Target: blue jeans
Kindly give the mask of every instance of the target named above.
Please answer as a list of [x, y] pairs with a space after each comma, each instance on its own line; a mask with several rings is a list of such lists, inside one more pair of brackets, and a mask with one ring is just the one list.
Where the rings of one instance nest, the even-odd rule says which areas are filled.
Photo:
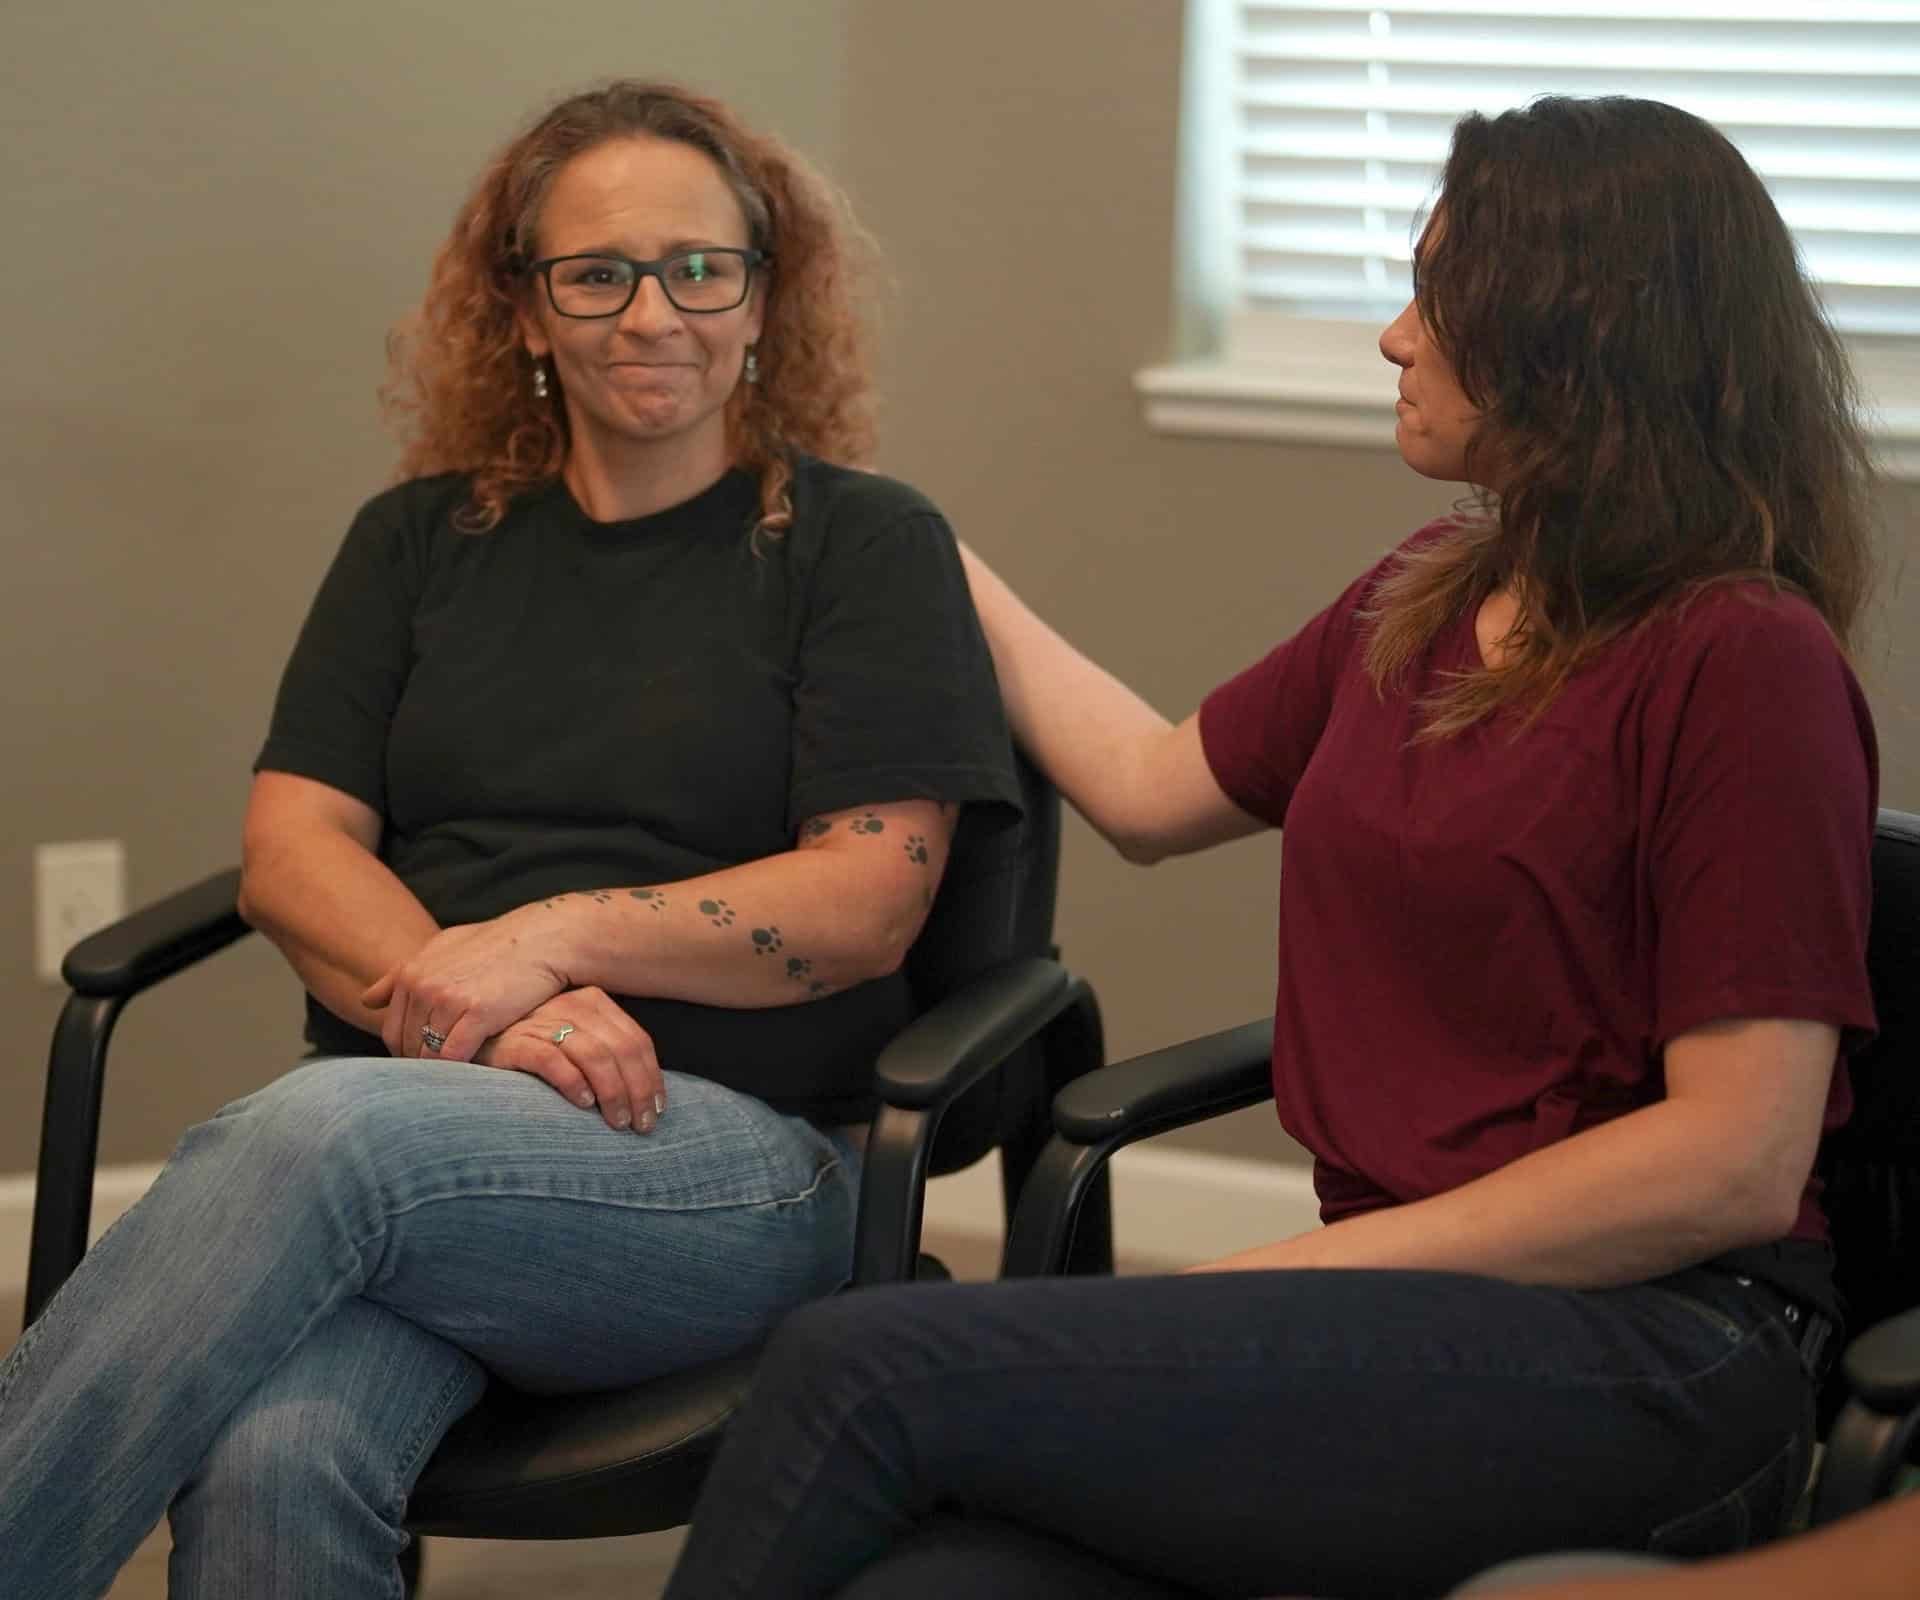
[[1139, 1279], [1065, 1279], [856, 1291], [795, 1313], [775, 1338], [705, 1487], [668, 1600], [922, 1600], [1287, 1595], [1430, 1596], [1503, 1558], [1566, 1547], [1638, 1549], [1684, 1557], [1740, 1548], [1780, 1532], [1804, 1483], [1812, 1446], [1812, 1391], [1779, 1295], [1705, 1267], [1630, 1289], [1576, 1292], [1443, 1272], [1281, 1271]]
[[173, 1596], [294, 1600], [398, 1595], [404, 1504], [420, 1469], [450, 1425], [477, 1401], [489, 1371], [529, 1391], [562, 1392], [624, 1385], [745, 1347], [792, 1307], [837, 1288], [849, 1273], [859, 1156], [850, 1142], [705, 1080], [669, 1074], [669, 1109], [651, 1136], [616, 1131], [529, 1076], [465, 1065], [337, 1058], [308, 1064], [189, 1131], [147, 1195], [108, 1232], [0, 1368], [0, 1593], [12, 1600], [77, 1600], [100, 1593], [164, 1511], [173, 1521]]

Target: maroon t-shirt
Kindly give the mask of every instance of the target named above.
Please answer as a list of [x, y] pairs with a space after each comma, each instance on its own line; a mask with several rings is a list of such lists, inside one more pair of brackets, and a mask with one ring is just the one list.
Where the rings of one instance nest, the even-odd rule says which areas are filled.
[[[1451, 622], [1384, 700], [1363, 671], [1364, 606], [1390, 555], [1291, 639], [1207, 697], [1200, 714], [1203, 749], [1218, 783], [1240, 807], [1284, 830], [1273, 1074], [1280, 1121], [1315, 1157], [1315, 1181], [1326, 1221], [1452, 1189], [1538, 1148], [1661, 1098], [1665, 1043], [1716, 1018], [1787, 1017], [1837, 1024], [1849, 1049], [1875, 1025], [1865, 965], [1878, 752], [1864, 695], [1817, 611], [1758, 582], [1723, 582], [1599, 652], [1524, 732], [1509, 711], [1441, 741], [1415, 744], [1416, 701], [1480, 662], [1472, 615]], [[1826, 1226], [1811, 1182], [1791, 1237], [1822, 1240]], [[1844, 1065], [1836, 1065], [1824, 1121], [1831, 1130], [1851, 1106]]]

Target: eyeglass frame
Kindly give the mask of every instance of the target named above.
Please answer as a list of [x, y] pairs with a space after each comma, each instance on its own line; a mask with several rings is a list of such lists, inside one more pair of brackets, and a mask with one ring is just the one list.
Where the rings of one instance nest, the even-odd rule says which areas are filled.
[[[606, 251], [575, 252], [532, 261], [523, 269], [527, 275], [538, 275], [544, 284], [548, 302], [555, 314], [574, 320], [599, 320], [623, 314], [631, 305], [644, 279], [652, 276], [660, 285], [663, 295], [676, 311], [689, 315], [717, 315], [740, 309], [752, 293], [754, 272], [773, 263], [773, 252], [750, 247], [713, 247], [678, 251], [672, 255], [652, 260], [641, 260]], [[619, 262], [634, 273], [628, 295], [618, 307], [606, 311], [590, 313], [567, 312], [558, 305], [549, 274], [554, 266], [571, 260], [601, 260]], [[675, 298], [665, 276], [665, 268], [693, 256], [722, 254], [741, 257], [747, 270], [740, 300], [726, 307], [687, 307]]]

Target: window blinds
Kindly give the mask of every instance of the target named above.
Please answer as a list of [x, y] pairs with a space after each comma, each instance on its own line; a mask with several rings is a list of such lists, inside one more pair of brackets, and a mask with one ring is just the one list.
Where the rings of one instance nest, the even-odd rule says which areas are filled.
[[1469, 109], [1495, 114], [1544, 93], [1641, 95], [1683, 106], [1722, 128], [1767, 182], [1837, 325], [1852, 334], [1920, 339], [1920, 0], [1575, 0], [1561, 5], [1502, 0], [1415, 0], [1383, 5], [1344, 0], [1236, 4], [1212, 36], [1231, 46], [1230, 69], [1212, 78], [1227, 100], [1230, 222], [1222, 237], [1238, 312], [1384, 322], [1410, 296], [1409, 254], [1416, 218], [1430, 200], [1453, 122]]

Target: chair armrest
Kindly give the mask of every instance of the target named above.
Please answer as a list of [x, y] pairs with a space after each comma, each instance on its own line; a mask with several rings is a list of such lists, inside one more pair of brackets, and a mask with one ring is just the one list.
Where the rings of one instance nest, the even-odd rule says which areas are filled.
[[73, 1269], [86, 1249], [107, 1051], [119, 1014], [130, 998], [238, 940], [250, 931], [235, 910], [241, 873], [235, 867], [210, 876], [109, 926], [77, 944], [63, 961], [63, 975], [72, 988], [56, 1026], [49, 1056], [27, 1276], [26, 1315], [30, 1323]]
[[1030, 957], [1005, 964], [971, 980], [919, 1015], [882, 1050], [875, 1067], [875, 1090], [886, 1103], [911, 1109], [946, 1105], [1053, 1021], [1069, 1003], [1071, 979], [1059, 962]]
[[80, 942], [65, 957], [61, 974], [74, 991], [84, 995], [130, 997], [232, 944], [252, 931], [236, 910], [241, 870], [228, 868], [133, 913]]
[[1270, 1065], [1272, 1020], [1258, 1020], [1090, 1072], [1068, 1084], [1054, 1098], [1055, 1135], [1041, 1153], [1021, 1195], [1003, 1262], [1003, 1277], [1058, 1275], [1067, 1269], [1081, 1207], [1111, 1155], [1129, 1143], [1272, 1098]]
[[1842, 1359], [1842, 1368], [1849, 1391], [1878, 1412], [1901, 1413], [1920, 1405], [1920, 1309], [1914, 1309], [1879, 1323], [1852, 1341]]
[[1904, 1467], [1920, 1441], [1920, 1307], [1883, 1320], [1852, 1341], [1842, 1359], [1842, 1374], [1852, 1394], [1828, 1428], [1825, 1452], [1815, 1486], [1811, 1523], [1817, 1527], [1845, 1518], [1895, 1493]]
[[1079, 986], [1056, 961], [1028, 957], [991, 970], [962, 985], [920, 1015], [883, 1049], [874, 1069], [880, 1104], [869, 1131], [861, 1183], [852, 1281], [858, 1285], [905, 1281], [913, 1278], [919, 1257], [929, 1159], [941, 1116], [957, 1098], [1020, 1047], [1046, 1034], [1075, 1004]]
[[1139, 1139], [1195, 1123], [1271, 1098], [1272, 1018], [1265, 1018], [1142, 1055], [1085, 1075], [1066, 1086], [1054, 1099], [1053, 1118], [1057, 1132], [1072, 1143], [1116, 1148]]

